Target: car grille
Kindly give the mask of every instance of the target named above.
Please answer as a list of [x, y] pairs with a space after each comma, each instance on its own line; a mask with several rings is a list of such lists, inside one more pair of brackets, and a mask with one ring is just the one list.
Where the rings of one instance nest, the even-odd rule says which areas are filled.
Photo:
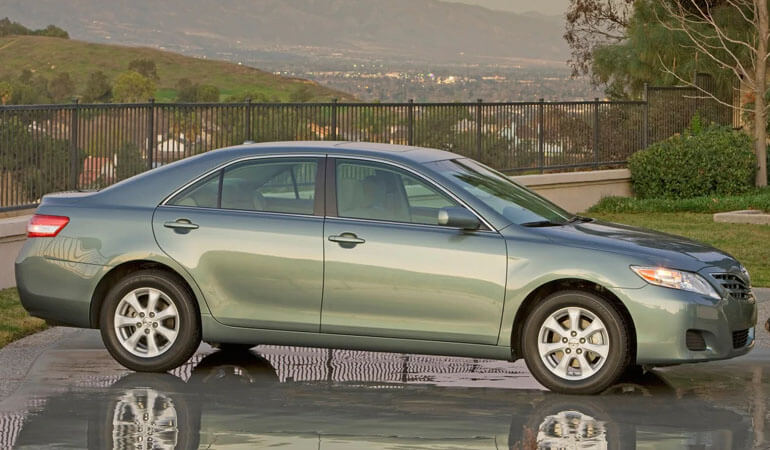
[[749, 300], [751, 297], [751, 290], [748, 284], [741, 278], [736, 275], [727, 273], [711, 274], [720, 283], [733, 299], [740, 300]]
[[732, 332], [733, 348], [736, 349], [746, 346], [748, 339], [749, 333], [749, 329], [736, 331]]

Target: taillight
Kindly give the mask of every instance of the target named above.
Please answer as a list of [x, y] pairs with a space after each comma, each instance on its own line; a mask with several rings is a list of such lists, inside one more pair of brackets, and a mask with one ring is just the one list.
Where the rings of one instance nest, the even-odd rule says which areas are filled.
[[31, 238], [38, 237], [54, 237], [69, 223], [69, 218], [64, 216], [40, 215], [37, 214], [32, 217], [27, 226], [27, 237]]

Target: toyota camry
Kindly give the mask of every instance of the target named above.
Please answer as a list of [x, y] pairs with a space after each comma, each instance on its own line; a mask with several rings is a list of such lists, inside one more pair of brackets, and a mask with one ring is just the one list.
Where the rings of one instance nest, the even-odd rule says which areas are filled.
[[28, 239], [16, 261], [16, 276], [22, 303], [31, 314], [59, 324], [100, 329], [105, 346], [117, 361], [135, 371], [167, 371], [187, 361], [202, 341], [218, 345], [274, 344], [449, 355], [507, 360], [523, 358], [536, 380], [551, 390], [568, 393], [600, 393], [629, 369], [731, 358], [748, 352], [753, 347], [756, 310], [748, 273], [733, 256], [685, 238], [573, 215], [501, 174], [473, 160], [445, 151], [415, 147], [349, 142], [288, 142], [244, 145], [213, 151], [160, 167], [98, 191], [46, 194], [28, 226]]

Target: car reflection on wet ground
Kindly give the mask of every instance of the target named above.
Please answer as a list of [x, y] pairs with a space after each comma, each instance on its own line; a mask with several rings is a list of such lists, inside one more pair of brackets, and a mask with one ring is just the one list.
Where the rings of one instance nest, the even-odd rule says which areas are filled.
[[644, 374], [632, 374], [600, 396], [565, 396], [544, 391], [531, 377], [522, 363], [427, 356], [263, 346], [247, 351], [224, 352], [202, 346], [194, 358], [171, 374], [140, 374], [125, 371], [109, 357], [93, 331], [80, 331], [42, 354], [33, 365], [22, 386], [0, 402], [0, 447], [147, 448], [251, 448], [281, 445], [290, 448], [591, 448], [677, 448], [720, 449], [767, 448], [770, 436], [765, 436], [769, 387], [765, 375], [770, 373], [770, 353], [763, 349], [736, 360], [660, 369]]

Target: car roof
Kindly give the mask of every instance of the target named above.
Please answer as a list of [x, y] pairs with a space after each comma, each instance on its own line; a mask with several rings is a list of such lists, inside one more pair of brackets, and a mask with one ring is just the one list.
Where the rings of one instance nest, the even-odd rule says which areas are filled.
[[340, 157], [351, 156], [365, 156], [400, 163], [417, 168], [423, 164], [434, 161], [460, 158], [462, 156], [446, 151], [410, 146], [356, 142], [324, 141], [289, 141], [287, 142], [249, 143], [210, 151], [165, 165], [143, 173], [109, 186], [92, 197], [92, 201], [120, 204], [128, 206], [154, 206], [177, 188], [222, 164], [243, 158], [264, 155], [283, 155], [292, 154], [303, 155], [314, 154]]
[[347, 141], [287, 141], [285, 142], [247, 143], [214, 151], [221, 156], [225, 152], [232, 152], [234, 156], [246, 156], [250, 154], [293, 153], [309, 152], [322, 154], [340, 155], [373, 156], [388, 160], [407, 161], [418, 163], [424, 163], [434, 161], [459, 158], [458, 154], [442, 150], [412, 146], [393, 144]]

